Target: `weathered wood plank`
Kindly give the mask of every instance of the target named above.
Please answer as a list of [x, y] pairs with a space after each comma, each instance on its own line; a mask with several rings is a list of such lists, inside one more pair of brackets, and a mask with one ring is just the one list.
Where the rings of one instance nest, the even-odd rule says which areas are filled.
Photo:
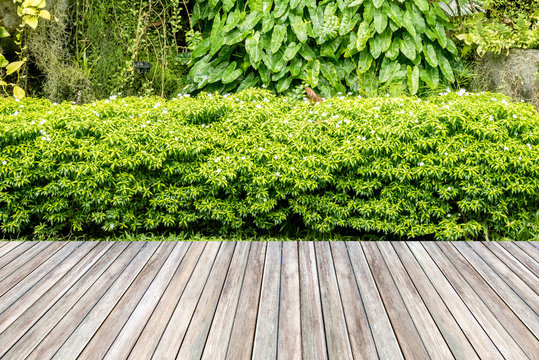
[[459, 360], [470, 360], [479, 359], [474, 349], [464, 333], [446, 305], [413, 255], [410, 251], [405, 242], [393, 242], [392, 245], [402, 263], [410, 277], [414, 285], [428, 309], [444, 339], [451, 350], [453, 356]]
[[500, 245], [525, 266], [526, 266], [529, 271], [536, 276], [539, 274], [539, 262], [537, 262], [538, 258], [537, 260], [533, 258], [520, 247], [513, 242], [501, 242]]
[[3, 284], [7, 283], [5, 287], [10, 289], [4, 292], [0, 299], [0, 312], [4, 311], [40, 281], [48, 272], [59, 264], [79, 247], [82, 243], [71, 243], [67, 244], [52, 244], [43, 250], [43, 259], [39, 254], [20, 267], [20, 270], [13, 273], [4, 280]]
[[[213, 269], [207, 282], [189, 326], [186, 330], [185, 336], [177, 355], [177, 359], [200, 359], [203, 353], [204, 347], [225, 281], [227, 275], [229, 270], [236, 244], [233, 242], [223, 242], [221, 247]], [[181, 335], [181, 331], [178, 331], [178, 339]]]
[[535, 312], [539, 307], [539, 298], [535, 292], [517, 275], [502, 261], [496, 256], [486, 247], [482, 244], [477, 242], [469, 242], [468, 244], [472, 249], [475, 252], [522, 298]]
[[267, 248], [262, 285], [261, 294], [259, 301], [258, 311], [252, 357], [254, 359], [277, 359], [277, 354], [278, 324], [280, 289], [281, 265], [282, 256], [281, 253], [281, 242], [268, 242]]
[[539, 249], [532, 244], [536, 242], [520, 241], [516, 241], [518, 242], [513, 242], [519, 247], [527, 253], [530, 257], [539, 262]]
[[[252, 244], [241, 290], [240, 296], [235, 315], [227, 350], [226, 359], [250, 359], [253, 347], [255, 330], [263, 276], [267, 242], [257, 242]], [[209, 356], [207, 360], [212, 360]], [[220, 345], [211, 345], [217, 347]]]
[[175, 245], [174, 243], [162, 242], [126, 291], [110, 311], [109, 315], [104, 320], [99, 326], [93, 335], [88, 341], [86, 345], [76, 357], [81, 359], [92, 360], [102, 359], [129, 318], [135, 308], [148, 289], [172, 251]]
[[492, 270], [486, 262], [464, 242], [456, 242], [452, 244], [466, 259], [474, 268], [489, 284], [492, 288], [505, 302], [534, 335], [537, 338], [539, 338], [539, 316], [522, 299], [496, 272]]
[[13, 298], [4, 300], [0, 300], [0, 335], [4, 332], [8, 326], [12, 324], [23, 313], [37, 301], [69, 271], [80, 261], [86, 256], [86, 254], [97, 244], [90, 242], [82, 244], [80, 248], [74, 247], [78, 251], [69, 252], [64, 256], [56, 266], [49, 269], [49, 266], [42, 266], [45, 268], [41, 271], [36, 271], [38, 276], [44, 276], [32, 285], [24, 288], [20, 291], [12, 291], [17, 288], [13, 288], [5, 296], [9, 298], [7, 295], [13, 292]]
[[[39, 244], [35, 242], [25, 242], [21, 244], [18, 244], [20, 245], [14, 247], [8, 252], [7, 252], [0, 257], [0, 269], [2, 269], [8, 264], [15, 259], [19, 258], [20, 256], [30, 250], [30, 248], [31, 248]], [[5, 276], [9, 273], [5, 273], [4, 276]]]
[[117, 303], [160, 246], [159, 242], [148, 242], [138, 255], [99, 300], [91, 310], [77, 326], [70, 336], [66, 340], [54, 355], [53, 359], [76, 359], [78, 356]]
[[[467, 282], [480, 276], [475, 271], [467, 273], [467, 276], [463, 276], [447, 258], [436, 244], [424, 241], [423, 245], [433, 259], [438, 265], [448, 281], [450, 282], [455, 290], [473, 312], [474, 316], [480, 323], [505, 358], [518, 359], [527, 359], [527, 357], [497, 318], [489, 307], [483, 300], [482, 296], [478, 295], [473, 287]], [[480, 278], [473, 282], [477, 285], [480, 284]], [[484, 290], [487, 290], [485, 285]]]
[[[65, 296], [67, 291], [85, 274], [90, 270], [91, 266], [97, 262], [112, 245], [112, 243], [100, 243], [84, 256], [84, 258], [76, 263], [71, 269], [44, 294], [35, 302], [27, 301], [33, 303], [29, 307], [12, 322], [7, 329], [0, 331], [0, 356], [10, 349], [22, 335], [26, 333], [38, 319], [50, 309], [57, 301]], [[15, 304], [24, 303], [28, 302], [18, 300]], [[0, 319], [0, 323], [5, 322]]]
[[301, 331], [299, 283], [299, 269], [298, 246], [297, 242], [285, 241], [283, 247], [281, 281], [281, 299], [279, 309], [278, 355], [278, 359], [300, 360], [302, 356], [301, 341]]
[[508, 306], [504, 302], [489, 285], [475, 270], [457, 250], [449, 243], [440, 243], [438, 246], [440, 250], [467, 281], [471, 289], [473, 289], [512, 338], [521, 348], [528, 358], [533, 359], [539, 352], [539, 342], [535, 337]]
[[236, 313], [241, 290], [241, 286], [243, 281], [251, 247], [252, 242], [239, 242], [236, 246], [228, 274], [220, 296], [214, 318], [211, 325], [202, 357], [203, 360], [225, 359], [229, 341]]
[[467, 305], [455, 290], [452, 285], [444, 275], [435, 262], [419, 242], [409, 242], [406, 244], [411, 251], [436, 290], [440, 295], [453, 316], [464, 332], [480, 358], [489, 359], [504, 359], [494, 344], [474, 317], [473, 313], [468, 309]]
[[[179, 266], [159, 302], [138, 338], [134, 337], [132, 339], [133, 344], [131, 348], [127, 347], [121, 350], [126, 351], [129, 355], [129, 359], [150, 359], [155, 350], [166, 327], [189, 281], [192, 277], [194, 270], [200, 261], [204, 262], [213, 261], [213, 258], [209, 258], [208, 255], [216, 255], [214, 251], [204, 252], [206, 246], [206, 242], [194, 242], [191, 245], [182, 262]], [[201, 258], [203, 252], [206, 256]], [[123, 355], [118, 358], [125, 358]]]
[[[3, 246], [0, 249], [0, 262], [2, 258], [2, 257], [17, 247], [25, 242], [20, 241], [16, 241], [8, 242], [10, 241], [6, 241], [2, 242]], [[0, 267], [1, 269], [1, 265]]]
[[330, 242], [332, 255], [344, 313], [346, 321], [352, 353], [355, 359], [377, 359], [376, 346], [370, 330], [364, 307], [350, 263], [347, 250], [344, 242]]
[[149, 259], [148, 248], [145, 250], [145, 244], [130, 243], [126, 250], [122, 254], [122, 261], [117, 261], [113, 262], [108, 271], [103, 274], [88, 290], [53, 327], [27, 357], [27, 359], [34, 359], [38, 360], [51, 358], [85, 318], [93, 308], [113, 285], [120, 282], [125, 278], [126, 274], [131, 273], [139, 264], [141, 260], [147, 260], [146, 255]]
[[424, 344], [396, 286], [382, 257], [374, 241], [369, 243], [362, 243], [362, 247], [369, 265], [383, 302], [405, 358], [422, 359], [430, 359]]
[[[54, 304], [50, 304], [50, 309], [45, 306], [42, 309], [38, 301], [28, 310], [30, 318], [33, 312], [39, 313], [42, 310], [43, 316], [36, 315], [28, 331], [19, 333], [20, 338], [10, 350], [7, 344], [1, 349], [7, 353], [0, 359], [26, 359], [28, 355], [56, 325], [79, 299], [103, 273], [110, 272], [114, 273], [111, 269], [113, 262], [117, 260], [115, 265], [122, 265], [122, 259], [118, 257], [127, 247], [127, 243], [116, 243], [98, 260], [82, 276], [76, 283], [70, 286], [66, 284], [67, 292], [60, 297]], [[127, 253], [123, 257], [123, 262], [126, 263], [131, 260], [131, 254]], [[105, 276], [101, 278], [103, 284], [108, 280]], [[21, 319], [24, 325], [24, 315]]]
[[[222, 259], [219, 253], [220, 243], [209, 242], [206, 247], [177, 305], [175, 310], [168, 323], [152, 358], [155, 359], [172, 359], [176, 358], [178, 351], [195, 310], [207, 282], [211, 280], [209, 276], [214, 264], [218, 259]], [[139, 354], [134, 354], [135, 358]]]
[[351, 262], [359, 289], [376, 346], [378, 355], [382, 359], [395, 360], [404, 358], [401, 350], [385, 309], [372, 274], [361, 246], [360, 242], [348, 242], [347, 246]]
[[497, 244], [489, 244], [488, 249], [494, 254], [510, 268], [516, 275], [520, 277], [522, 281], [528, 285], [536, 295], [539, 295], [539, 278], [527, 268], [503, 247], [496, 243]]
[[315, 252], [316, 256], [323, 315], [324, 313], [324, 324], [326, 339], [328, 357], [331, 359], [353, 359], [345, 318], [335, 272], [333, 260], [328, 242], [315, 242]]
[[301, 317], [302, 345], [302, 351], [303, 359], [321, 360], [328, 359], [325, 339], [324, 324], [320, 294], [317, 266], [314, 246], [313, 242], [299, 242], [299, 275], [300, 281]]
[[431, 359], [450, 359], [454, 358], [450, 350], [429, 311], [416, 289], [405, 268], [399, 259], [390, 242], [377, 242], [377, 245], [399, 293], [406, 307], [425, 346], [426, 351]]

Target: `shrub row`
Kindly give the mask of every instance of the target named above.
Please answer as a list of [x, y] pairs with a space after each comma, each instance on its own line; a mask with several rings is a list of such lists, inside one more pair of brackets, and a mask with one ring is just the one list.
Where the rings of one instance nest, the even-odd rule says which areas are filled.
[[112, 99], [82, 106], [65, 103], [58, 105], [39, 99], [12, 100], [0, 99], [0, 231], [6, 235], [24, 232], [38, 235], [61, 231], [84, 232], [99, 229], [106, 231], [145, 231], [157, 229], [196, 229], [219, 228], [225, 231], [270, 229], [278, 231], [284, 227], [297, 226], [324, 233], [350, 229], [380, 232], [410, 238], [425, 236], [441, 239], [476, 238], [486, 232], [514, 238], [526, 225], [526, 221], [539, 207], [539, 115], [530, 105], [511, 102], [500, 95], [486, 94], [448, 93], [426, 100], [411, 98], [333, 98], [317, 105], [273, 95], [265, 90], [251, 89], [231, 96], [201, 94], [195, 98], [183, 97], [166, 102], [158, 98], [132, 98]]

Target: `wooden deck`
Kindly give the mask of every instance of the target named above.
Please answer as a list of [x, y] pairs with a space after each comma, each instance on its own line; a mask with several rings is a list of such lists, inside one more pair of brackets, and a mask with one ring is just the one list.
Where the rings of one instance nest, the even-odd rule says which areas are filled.
[[497, 243], [283, 242], [147, 242], [0, 242], [0, 359], [212, 359], [415, 359], [539, 359], [539, 243]]

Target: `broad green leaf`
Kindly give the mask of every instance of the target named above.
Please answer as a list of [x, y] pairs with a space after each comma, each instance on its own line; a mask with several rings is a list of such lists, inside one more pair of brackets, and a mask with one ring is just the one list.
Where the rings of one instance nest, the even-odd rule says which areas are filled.
[[9, 63], [6, 67], [6, 75], [9, 75], [17, 71], [21, 68], [22, 65], [24, 65], [25, 61], [16, 61]]
[[261, 32], [264, 33], [266, 33], [270, 31], [274, 28], [275, 20], [276, 19], [272, 16], [265, 16], [262, 21], [262, 28]]
[[386, 28], [388, 23], [388, 17], [386, 13], [381, 9], [376, 9], [374, 12], [374, 27], [377, 33], [381, 34]]
[[369, 52], [365, 50], [360, 53], [358, 64], [358, 73], [365, 73], [371, 66], [373, 62], [373, 58]]
[[370, 39], [369, 42], [369, 48], [370, 52], [374, 59], [379, 59], [377, 58], [381, 55], [383, 46], [382, 41], [382, 37], [380, 36], [374, 36], [376, 37]]
[[452, 84], [455, 80], [453, 70], [449, 61], [443, 54], [442, 51], [437, 49], [437, 57], [439, 64], [440, 69], [446, 80], [447, 79]]
[[385, 29], [387, 30], [378, 36], [381, 37], [382, 43], [382, 52], [386, 52], [389, 48], [392, 42], [392, 31], [389, 29]]
[[244, 90], [255, 86], [258, 81], [258, 79], [256, 79], [255, 74], [251, 72], [242, 80], [240, 85], [237, 90], [239, 92], [243, 91]]
[[372, 36], [373, 32], [368, 23], [364, 22], [362, 22], [359, 27], [357, 35], [356, 45], [357, 51], [361, 51], [366, 47], [367, 43]]
[[438, 21], [437, 20], [436, 26], [434, 30], [437, 36], [438, 41], [442, 48], [446, 48], [447, 44], [448, 43], [446, 34], [445, 29], [442, 23]]
[[[458, 55], [458, 51], [456, 46], [454, 42], [449, 38], [447, 40], [447, 44], [446, 48], [450, 53], [454, 55]], [[462, 55], [463, 57], [465, 56], [463, 55]]]
[[293, 31], [296, 35], [299, 41], [302, 43], [306, 42], [308, 38], [307, 33], [307, 23], [306, 23], [302, 21], [302, 22], [295, 23], [291, 25]]
[[258, 32], [257, 31], [254, 35], [246, 39], [246, 50], [247, 50], [252, 62], [256, 64], [257, 64], [261, 61], [263, 48], [262, 50], [262, 44], [260, 40], [260, 33]]
[[[239, 69], [235, 69], [236, 65], [235, 61], [229, 65], [229, 66], [223, 75], [222, 81], [224, 85], [232, 82], [236, 80], [242, 73], [243, 72]], [[230, 73], [229, 70], [232, 66], [233, 69]]]
[[290, 86], [292, 82], [293, 78], [291, 77], [284, 77], [278, 81], [276, 88], [278, 92], [284, 92], [290, 89]]
[[411, 66], [407, 66], [407, 71], [408, 87], [411, 94], [414, 95], [416, 94], [419, 88], [419, 67], [414, 65], [413, 70]]
[[263, 11], [263, 0], [249, 0], [249, 5], [250, 9], [254, 11], [261, 12]]
[[439, 82], [439, 75], [438, 68], [434, 68], [429, 66], [430, 65], [425, 65], [425, 68], [421, 68], [420, 71], [420, 77], [431, 89], [435, 89], [438, 86]]
[[365, 0], [353, 0], [352, 2], [348, 4], [348, 7], [353, 7], [361, 5], [364, 1]]
[[290, 65], [290, 72], [292, 76], [297, 77], [300, 73], [303, 67], [303, 63], [301, 59], [298, 57], [296, 57], [292, 59]]
[[384, 1], [387, 1], [385, 0], [372, 0], [373, 4], [376, 9], [378, 9], [383, 5]]
[[40, 10], [39, 13], [39, 17], [40, 17], [46, 20], [50, 20], [51, 19], [51, 15], [50, 15], [49, 11], [45, 10]]
[[302, 45], [301, 49], [299, 51], [300, 55], [305, 59], [309, 61], [312, 60], [316, 59], [316, 55], [315, 53], [310, 46], [306, 45]]
[[388, 58], [386, 56], [382, 62], [380, 71], [379, 76], [379, 80], [381, 83], [390, 82], [396, 76], [399, 71], [401, 66], [400, 65], [397, 61], [392, 61]]
[[287, 75], [291, 72], [290, 71], [289, 67], [284, 67], [281, 71], [275, 74], [274, 73], [271, 80], [275, 82], [283, 78], [283, 76]]
[[413, 0], [416, 5], [423, 13], [427, 13], [427, 12], [429, 9], [429, 5], [427, 1], [428, 0]]
[[357, 24], [361, 19], [361, 16], [358, 14], [356, 14], [351, 18], [349, 14], [347, 13], [345, 14], [344, 14], [340, 24], [339, 35], [343, 36], [349, 33], [354, 29]]
[[296, 9], [301, 3], [302, 7], [305, 6], [304, 1], [302, 0], [290, 0], [290, 9]]
[[321, 47], [320, 50], [320, 54], [321, 56], [328, 57], [336, 59], [341, 55], [338, 52], [339, 48], [343, 40], [343, 38], [342, 37], [338, 37], [333, 41], [324, 43]]
[[432, 4], [432, 7], [439, 18], [443, 19], [445, 22], [449, 23], [450, 21], [450, 20], [445, 12], [440, 8], [439, 4], [435, 2], [435, 3]]
[[404, 26], [409, 33], [414, 37], [416, 37], [416, 33], [414, 21], [414, 16], [413, 16], [411, 11], [405, 10], [407, 11], [404, 11], [402, 19], [403, 23]]
[[373, 11], [374, 13], [374, 6], [371, 0], [365, 0], [363, 15], [363, 22], [365, 22], [369, 25], [372, 21], [374, 16]]
[[395, 60], [398, 56], [400, 53], [400, 46], [401, 42], [397, 39], [394, 39], [391, 44], [385, 55], [387, 57], [392, 60]]
[[286, 34], [286, 27], [283, 25], [276, 25], [273, 30], [271, 41], [271, 51], [272, 53], [276, 53], [280, 48]]
[[249, 14], [246, 17], [239, 27], [238, 30], [243, 34], [253, 29], [264, 16], [264, 15], [265, 14], [254, 11]]
[[23, 18], [23, 22], [33, 29], [36, 29], [38, 24], [38, 19], [36, 16], [24, 15]]
[[239, 23], [241, 21], [245, 18], [246, 13], [241, 11], [241, 14], [237, 8], [234, 12], [230, 12], [227, 18], [226, 23], [223, 28], [223, 32], [227, 33], [233, 30]]
[[400, 51], [409, 59], [413, 61], [416, 57], [416, 50], [414, 40], [411, 35], [405, 32], [402, 36], [402, 39], [400, 39]]
[[[278, 18], [282, 16], [288, 8], [289, 4], [289, 1], [287, 0], [276, 0], [275, 7], [273, 11], [273, 16], [276, 18]], [[266, 15], [267, 16], [270, 14]]]
[[23, 99], [26, 95], [24, 90], [20, 87], [16, 85], [15, 84], [13, 88], [13, 92], [14, 96], [18, 99]]
[[209, 50], [211, 45], [210, 42], [210, 38], [205, 38], [207, 39], [202, 40], [194, 50], [191, 55], [193, 59], [196, 59], [202, 56], [207, 54]]
[[319, 78], [320, 70], [320, 61], [318, 60], [310, 60], [307, 65], [306, 72], [307, 70], [307, 83], [313, 87], [313, 88], [317, 86]]
[[287, 47], [284, 52], [283, 56], [283, 60], [285, 61], [289, 61], [293, 59], [294, 58], [301, 47], [302, 46], [301, 44], [297, 44], [293, 42], [291, 42]]
[[336, 86], [339, 81], [339, 78], [335, 67], [334, 64], [330, 63], [325, 63], [321, 64], [321, 70], [322, 74], [329, 82], [332, 86]]
[[[411, 6], [412, 11], [411, 14], [413, 15], [414, 21], [414, 25], [416, 29], [417, 33], [422, 33], [426, 30], [426, 25], [424, 15], [418, 8], [417, 6], [413, 5]], [[410, 7], [408, 4], [407, 2], [407, 7]]]
[[223, 33], [222, 29], [226, 19], [225, 17], [221, 22], [221, 18], [218, 13], [214, 20], [210, 37], [210, 41], [211, 47], [210, 52], [210, 56], [212, 56], [218, 52], [225, 43], [225, 38], [223, 37]]
[[403, 27], [404, 25], [403, 21], [402, 20], [402, 12], [398, 4], [394, 2], [390, 2], [389, 5], [386, 3], [384, 4], [384, 8], [388, 15], [390, 19], [394, 21], [398, 26]]
[[4, 27], [0, 26], [0, 38], [2, 38], [9, 37], [10, 35], [10, 34]]
[[233, 8], [235, 2], [233, 1], [235, 0], [223, 0], [223, 10], [226, 14], [227, 13]]
[[425, 56], [426, 61], [434, 68], [438, 67], [438, 61], [435, 50], [432, 44], [427, 44], [424, 45], [424, 47], [423, 52]]

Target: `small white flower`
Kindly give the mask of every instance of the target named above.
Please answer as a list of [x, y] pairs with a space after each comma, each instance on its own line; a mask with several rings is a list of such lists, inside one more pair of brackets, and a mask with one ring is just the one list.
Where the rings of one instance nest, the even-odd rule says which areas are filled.
[[226, 158], [224, 159], [229, 160], [230, 158], [230, 156], [226, 156]]
[[378, 114], [374, 114], [375, 119], [376, 118], [379, 118], [379, 115]]
[[219, 173], [221, 172], [221, 169], [217, 169], [216, 172]]
[[513, 114], [512, 117], [516, 119], [517, 118], [519, 117], [515, 114]]
[[307, 157], [303, 157], [303, 160], [307, 160]]
[[266, 200], [264, 197], [263, 202], [267, 202], [267, 198]]
[[2, 165], [6, 165], [7, 163], [7, 162], [5, 159], [3, 162], [2, 160]]
[[518, 160], [522, 160], [522, 156], [521, 158], [519, 155]]
[[446, 189], [449, 191], [453, 190], [452, 189], [450, 186]]
[[379, 141], [382, 139], [379, 137], [375, 138]]
[[518, 132], [515, 132], [515, 136], [518, 136]]
[[247, 158], [244, 156], [242, 156], [241, 159], [244, 160]]
[[55, 102], [53, 102], [53, 106], [59, 105]]
[[263, 151], [263, 148], [261, 147], [258, 148], [259, 151]]
[[490, 98], [491, 101], [497, 101], [497, 99], [495, 98]]
[[336, 124], [336, 128], [339, 128], [339, 124]]
[[350, 144], [350, 141], [348, 140], [345, 141], [347, 142], [345, 143]]
[[162, 105], [160, 104], [162, 103], [158, 102], [154, 105], [154, 109], [159, 107], [160, 106]]
[[504, 150], [508, 151], [510, 149], [506, 146], [504, 146]]
[[178, 137], [175, 137], [174, 140], [177, 141], [179, 140]]
[[491, 121], [495, 120], [494, 119], [494, 118], [491, 114], [489, 117], [490, 122]]
[[275, 173], [276, 176], [280, 176], [280, 173], [278, 172]]
[[448, 214], [447, 216], [448, 218], [451, 217], [451, 214]]
[[526, 146], [530, 149], [532, 149], [532, 147], [530, 143], [527, 143]]
[[218, 162], [222, 159], [219, 157], [218, 157], [213, 161]]
[[279, 158], [276, 154], [274, 157], [274, 159], [278, 159]]
[[46, 123], [46, 121], [47, 120], [43, 119], [40, 121], [40, 125], [44, 125], [42, 124]]
[[[104, 103], [107, 104], [110, 102], [107, 98], [105, 101], [104, 99]], [[55, 105], [54, 103], [53, 105]]]
[[14, 111], [16, 112], [12, 115], [14, 116], [18, 116], [18, 111]]
[[292, 171], [296, 169], [293, 167], [290, 168]]
[[447, 156], [449, 155], [448, 152], [444, 152], [444, 155]]
[[33, 125], [35, 124], [35, 121], [31, 121], [30, 124]]
[[419, 165], [420, 166], [424, 166], [424, 162], [420, 162]]

